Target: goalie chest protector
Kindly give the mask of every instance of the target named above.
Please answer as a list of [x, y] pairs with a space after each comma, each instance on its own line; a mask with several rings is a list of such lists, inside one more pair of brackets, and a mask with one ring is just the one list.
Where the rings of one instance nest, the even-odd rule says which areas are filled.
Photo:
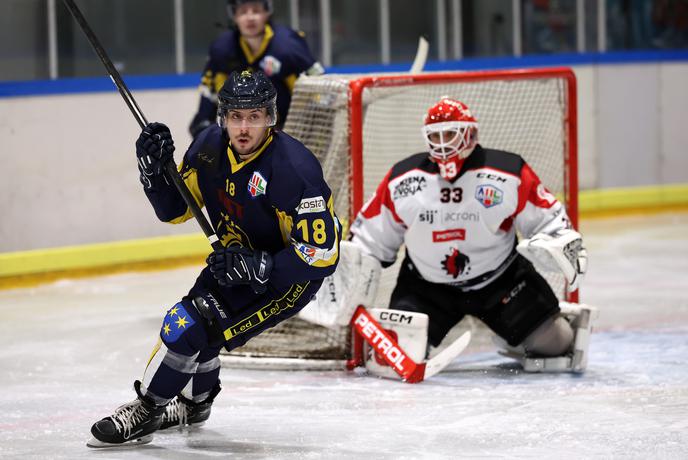
[[372, 254], [385, 263], [394, 261], [401, 243], [405, 244], [409, 257], [422, 277], [431, 282], [478, 287], [478, 279], [480, 287], [499, 274], [515, 252], [516, 229], [528, 236], [560, 211], [562, 205], [545, 188], [533, 171], [519, 155], [507, 152], [482, 148], [479, 144], [466, 160], [457, 178], [450, 182], [441, 177], [437, 164], [431, 161], [427, 153], [418, 153], [394, 165], [357, 217], [352, 229], [356, 239]]

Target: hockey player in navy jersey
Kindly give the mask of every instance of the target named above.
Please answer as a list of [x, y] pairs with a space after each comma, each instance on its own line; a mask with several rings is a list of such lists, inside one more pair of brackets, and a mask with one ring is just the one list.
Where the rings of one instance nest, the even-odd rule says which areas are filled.
[[[406, 252], [390, 302], [389, 308], [427, 314], [429, 318], [428, 340], [431, 346], [438, 346], [449, 330], [468, 314], [477, 317], [501, 338], [510, 353], [519, 353], [521, 357], [548, 357], [571, 356], [576, 329], [560, 313], [559, 302], [546, 280], [536, 271], [530, 259], [537, 265], [554, 265], [565, 274], [570, 292], [576, 289], [586, 269], [587, 257], [580, 234], [573, 229], [564, 207], [544, 186], [529, 165], [517, 154], [482, 147], [478, 142], [478, 123], [466, 105], [457, 100], [443, 98], [427, 112], [422, 130], [429, 151], [413, 155], [395, 164], [379, 185], [374, 196], [364, 205], [351, 228], [352, 242], [365, 254], [373, 257], [386, 266], [394, 262], [401, 245], [405, 244]], [[560, 371], [583, 371], [586, 361], [565, 359], [560, 361], [549, 361]], [[517, 231], [524, 237], [519, 245]]]
[[296, 80], [301, 74], [316, 75], [322, 74], [324, 70], [322, 66], [312, 55], [306, 42], [301, 34], [285, 26], [273, 24], [270, 20], [272, 12], [272, 0], [228, 0], [229, 15], [235, 26], [224, 32], [211, 44], [200, 87], [201, 95], [199, 108], [189, 127], [191, 135], [195, 137], [206, 127], [215, 123], [217, 111], [217, 95], [225, 80], [232, 71], [250, 68], [263, 71], [273, 83], [277, 91], [277, 128], [281, 127], [285, 121], [290, 104], [292, 91]]
[[[210, 127], [194, 140], [179, 166], [181, 176], [199, 205], [205, 205], [212, 225], [224, 247], [208, 255], [207, 264], [187, 294], [164, 315], [158, 341], [141, 379], [134, 384], [137, 398], [93, 425], [90, 447], [106, 447], [125, 443], [150, 441], [153, 431], [173, 426], [202, 423], [209, 417], [212, 402], [220, 390], [218, 355], [222, 347], [232, 350], [263, 331], [294, 315], [305, 306], [321, 285], [323, 278], [333, 273], [338, 263], [341, 227], [334, 213], [332, 193], [323, 178], [319, 162], [305, 146], [286, 134], [273, 129], [277, 116], [275, 87], [261, 71], [232, 72], [219, 93], [219, 125]], [[145, 127], [135, 145], [144, 191], [161, 221], [179, 223], [191, 218], [191, 213], [178, 191], [163, 174], [164, 165], [173, 158], [174, 146], [169, 129], [158, 122]]]

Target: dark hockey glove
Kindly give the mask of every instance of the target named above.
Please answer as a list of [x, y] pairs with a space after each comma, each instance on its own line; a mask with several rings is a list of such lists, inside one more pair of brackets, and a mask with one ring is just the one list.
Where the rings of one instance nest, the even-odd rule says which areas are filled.
[[152, 189], [155, 181], [163, 175], [165, 165], [172, 160], [175, 149], [172, 137], [169, 128], [165, 125], [161, 123], [149, 123], [142, 131], [136, 142], [136, 152], [138, 160], [138, 166], [140, 173], [140, 180], [146, 189]]
[[206, 261], [214, 278], [218, 281], [219, 285], [224, 287], [245, 284], [249, 284], [256, 294], [263, 294], [267, 289], [268, 279], [273, 266], [272, 256], [265, 251], [257, 251], [237, 246], [232, 246], [219, 249], [210, 254]]

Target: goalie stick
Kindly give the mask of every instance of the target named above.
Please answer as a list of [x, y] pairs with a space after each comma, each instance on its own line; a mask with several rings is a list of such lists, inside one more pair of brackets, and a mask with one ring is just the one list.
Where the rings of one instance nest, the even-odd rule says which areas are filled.
[[391, 336], [379, 324], [361, 304], [356, 310], [351, 321], [353, 337], [353, 358], [346, 364], [349, 369], [361, 366], [363, 362], [363, 341], [365, 340], [406, 383], [418, 383], [437, 374], [449, 365], [459, 354], [463, 352], [470, 342], [471, 334], [468, 330], [449, 346], [433, 358], [421, 363], [414, 362]]
[[[110, 77], [142, 130], [148, 123], [126, 85], [83, 15], [73, 0], [63, 0], [63, 2], [81, 28], [96, 53], [105, 67]], [[176, 163], [172, 160], [165, 165], [165, 173], [180, 193], [186, 204], [201, 227], [213, 249], [221, 249], [222, 245], [215, 233], [178, 172]]]

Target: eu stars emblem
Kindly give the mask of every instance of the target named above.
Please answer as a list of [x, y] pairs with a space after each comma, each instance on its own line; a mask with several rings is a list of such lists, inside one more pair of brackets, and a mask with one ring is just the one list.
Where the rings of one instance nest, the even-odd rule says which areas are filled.
[[184, 331], [188, 329], [195, 324], [195, 322], [185, 309], [182, 303], [178, 303], [170, 309], [165, 316], [161, 330], [160, 335], [164, 342], [168, 343], [177, 341]]

